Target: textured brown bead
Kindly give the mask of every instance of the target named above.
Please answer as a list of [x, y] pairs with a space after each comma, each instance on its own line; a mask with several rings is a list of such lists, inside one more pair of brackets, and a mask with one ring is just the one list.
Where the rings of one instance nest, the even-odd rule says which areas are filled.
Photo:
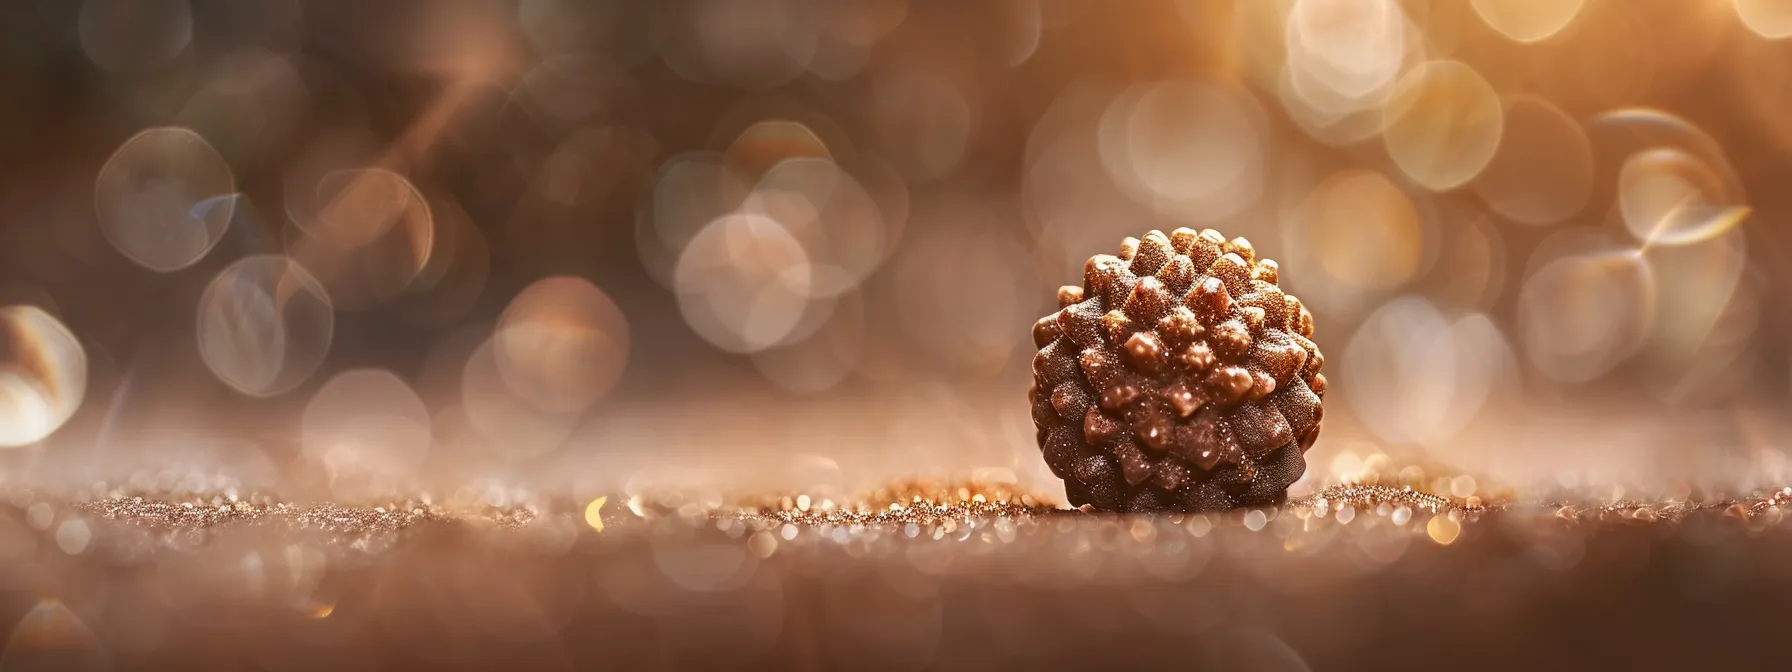
[[1185, 256], [1178, 255], [1172, 258], [1158, 274], [1157, 276], [1172, 295], [1180, 296], [1188, 292], [1197, 276], [1193, 263]]
[[1229, 294], [1239, 297], [1250, 292], [1251, 272], [1247, 262], [1236, 253], [1227, 253], [1219, 258], [1209, 269], [1208, 274], [1221, 280], [1224, 284]]
[[1234, 360], [1243, 356], [1251, 347], [1253, 343], [1249, 329], [1242, 318], [1235, 318], [1216, 325], [1211, 331], [1209, 342], [1217, 355], [1224, 359]]
[[1083, 288], [1072, 285], [1064, 285], [1058, 291], [1058, 305], [1060, 309], [1079, 303], [1083, 300]]
[[1204, 398], [1198, 396], [1184, 383], [1178, 382], [1165, 391], [1165, 398], [1181, 417], [1187, 417], [1199, 409], [1204, 402]]
[[1111, 445], [1120, 435], [1124, 428], [1117, 421], [1101, 413], [1098, 409], [1091, 407], [1085, 414], [1083, 429], [1085, 437], [1091, 442], [1097, 445]]
[[1278, 283], [1279, 279], [1279, 265], [1271, 259], [1263, 259], [1258, 262], [1253, 272], [1253, 279], [1259, 280], [1274, 285]]
[[1230, 315], [1232, 310], [1232, 300], [1223, 282], [1217, 278], [1208, 277], [1198, 282], [1188, 295], [1184, 302], [1203, 323], [1209, 325], [1216, 324]]
[[1087, 380], [1097, 388], [1105, 388], [1118, 371], [1119, 364], [1114, 354], [1108, 351], [1097, 348], [1090, 348], [1083, 351], [1079, 357], [1079, 365]]
[[1059, 336], [1056, 315], [1051, 315], [1040, 319], [1035, 322], [1033, 329], [1033, 337], [1036, 347], [1044, 347]]
[[1168, 263], [1173, 253], [1170, 240], [1159, 231], [1151, 231], [1141, 238], [1137, 246], [1137, 255], [1132, 259], [1130, 270], [1141, 278], [1155, 275]]
[[1216, 363], [1217, 359], [1209, 345], [1204, 342], [1198, 342], [1186, 348], [1181, 356], [1182, 362], [1191, 373], [1199, 373], [1207, 371]]
[[1034, 383], [1028, 394], [1043, 456], [1054, 474], [1065, 479], [1070, 503], [1117, 511], [1189, 511], [1274, 504], [1286, 498], [1286, 488], [1305, 471], [1304, 453], [1317, 439], [1323, 420], [1324, 358], [1312, 340], [1312, 315], [1299, 300], [1280, 291], [1280, 268], [1242, 237], [1229, 240], [1215, 231], [1181, 228], [1167, 235], [1156, 230], [1122, 242], [1117, 255], [1095, 255], [1085, 266], [1083, 287], [1066, 286], [1058, 291], [1059, 311], [1034, 323], [1033, 334], [1040, 351], [1034, 362]]
[[1126, 342], [1123, 350], [1129, 363], [1134, 369], [1143, 373], [1154, 373], [1165, 363], [1164, 346], [1156, 334], [1147, 331], [1134, 333]]
[[1169, 291], [1161, 280], [1154, 277], [1144, 277], [1139, 280], [1123, 307], [1124, 312], [1128, 317], [1141, 324], [1151, 324], [1162, 318], [1171, 309], [1172, 301]]
[[[1178, 306], [1158, 321], [1156, 331], [1170, 347], [1183, 347], [1193, 342], [1204, 334], [1205, 330], [1193, 312], [1185, 306]], [[1044, 347], [1042, 342], [1038, 347]]]
[[1174, 230], [1170, 235], [1173, 251], [1178, 255], [1187, 256], [1191, 254], [1200, 234], [1191, 228], [1183, 227]]

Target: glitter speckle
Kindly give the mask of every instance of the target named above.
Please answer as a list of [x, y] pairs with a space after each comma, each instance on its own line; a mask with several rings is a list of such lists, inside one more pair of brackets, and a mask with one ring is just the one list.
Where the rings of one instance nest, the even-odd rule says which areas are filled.
[[[855, 558], [881, 553], [876, 545], [928, 541], [968, 543], [970, 549], [1022, 544], [1043, 530], [1062, 550], [1080, 552], [1128, 547], [1162, 547], [1182, 543], [1241, 543], [1235, 534], [1272, 530], [1277, 547], [1288, 553], [1306, 553], [1325, 544], [1330, 534], [1361, 535], [1358, 542], [1393, 555], [1411, 537], [1422, 535], [1438, 545], [1452, 545], [1476, 523], [1490, 516], [1517, 515], [1519, 521], [1547, 520], [1552, 525], [1587, 525], [1675, 523], [1696, 515], [1729, 516], [1757, 530], [1780, 524], [1792, 495], [1782, 488], [1742, 499], [1700, 500], [1685, 496], [1654, 501], [1608, 500], [1604, 493], [1571, 503], [1516, 499], [1509, 491], [1477, 485], [1476, 494], [1464, 499], [1411, 486], [1381, 485], [1378, 477], [1319, 487], [1278, 507], [1259, 507], [1227, 514], [1113, 515], [1058, 508], [1012, 485], [951, 481], [905, 480], [849, 499], [776, 495], [729, 503], [717, 495], [634, 494], [626, 499], [631, 516], [603, 510], [619, 495], [559, 501], [518, 490], [505, 492], [505, 501], [531, 504], [505, 509], [486, 507], [482, 488], [448, 506], [435, 504], [425, 495], [375, 506], [281, 503], [260, 495], [235, 498], [205, 495], [176, 501], [124, 495], [68, 503], [40, 492], [26, 498], [10, 492], [23, 529], [33, 515], [49, 519], [43, 528], [66, 553], [91, 553], [113, 530], [147, 529], [169, 547], [204, 543], [222, 526], [251, 526], [287, 534], [323, 534], [325, 546], [364, 552], [390, 550], [413, 527], [442, 524], [476, 530], [538, 530], [538, 521], [577, 521], [582, 516], [590, 529], [615, 543], [658, 531], [713, 529], [718, 538], [745, 545], [739, 552], [768, 558], [783, 548], [837, 548]], [[1393, 525], [1355, 523], [1372, 512]], [[1460, 481], [1444, 475], [1434, 480], [1448, 491]], [[1417, 515], [1425, 525], [1409, 525]], [[1327, 515], [1339, 525], [1325, 525]]]

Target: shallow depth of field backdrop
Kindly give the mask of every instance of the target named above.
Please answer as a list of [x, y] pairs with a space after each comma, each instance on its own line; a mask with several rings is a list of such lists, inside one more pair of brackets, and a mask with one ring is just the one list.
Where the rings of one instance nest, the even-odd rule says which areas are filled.
[[1250, 239], [1315, 315], [1331, 381], [1325, 432], [1309, 457], [1313, 482], [1389, 457], [1505, 483], [1661, 489], [1708, 482], [1743, 489], [1786, 477], [1789, 191], [1782, 188], [1792, 145], [1792, 2], [1769, 0], [1410, 0], [847, 2], [385, 2], [266, 0], [34, 0], [0, 4], [0, 305], [0, 437], [9, 485], [80, 491], [254, 492], [351, 502], [415, 492], [508, 505], [536, 497], [670, 486], [736, 494], [801, 487], [843, 493], [909, 474], [981, 474], [1062, 496], [1039, 457], [1026, 407], [1031, 321], [1051, 310], [1057, 285], [1079, 283], [1083, 261], [1151, 228], [1208, 227]]

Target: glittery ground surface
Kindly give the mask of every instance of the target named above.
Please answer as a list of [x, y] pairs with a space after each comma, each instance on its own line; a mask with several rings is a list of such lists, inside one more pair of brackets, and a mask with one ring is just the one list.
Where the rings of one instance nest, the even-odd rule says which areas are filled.
[[1610, 668], [1785, 669], [1774, 614], [1792, 594], [1792, 533], [1781, 523], [1792, 489], [1731, 498], [1569, 500], [1459, 497], [1404, 485], [1336, 484], [1297, 497], [1284, 507], [1201, 515], [1113, 515], [1063, 510], [1014, 486], [908, 481], [841, 502], [797, 493], [721, 503], [709, 497], [616, 495], [509, 507], [401, 501], [374, 506], [126, 495], [62, 502], [37, 493], [0, 507], [0, 609], [17, 623], [6, 657], [79, 668], [374, 669], [587, 669], [931, 669], [1138, 665], [1178, 660], [1227, 669], [1513, 669]]

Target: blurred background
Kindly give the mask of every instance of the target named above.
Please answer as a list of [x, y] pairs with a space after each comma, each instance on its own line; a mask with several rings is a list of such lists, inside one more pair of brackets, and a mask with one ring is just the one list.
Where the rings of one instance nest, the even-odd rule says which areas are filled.
[[1326, 430], [1310, 457], [1312, 482], [1393, 461], [1521, 485], [1756, 488], [1781, 485], [1788, 385], [1789, 192], [1778, 188], [1792, 153], [1792, 3], [1785, 0], [1141, 0], [1113, 5], [1075, 0], [662, 1], [12, 0], [0, 4], [0, 306], [0, 479], [13, 486], [106, 493], [276, 493], [286, 498], [361, 501], [410, 493], [495, 504], [665, 486], [734, 493], [854, 491], [909, 474], [981, 475], [1062, 497], [1039, 457], [1026, 407], [1032, 321], [1053, 309], [1056, 286], [1080, 283], [1083, 261], [1147, 230], [1189, 226], [1250, 238], [1314, 314], [1332, 382]]

